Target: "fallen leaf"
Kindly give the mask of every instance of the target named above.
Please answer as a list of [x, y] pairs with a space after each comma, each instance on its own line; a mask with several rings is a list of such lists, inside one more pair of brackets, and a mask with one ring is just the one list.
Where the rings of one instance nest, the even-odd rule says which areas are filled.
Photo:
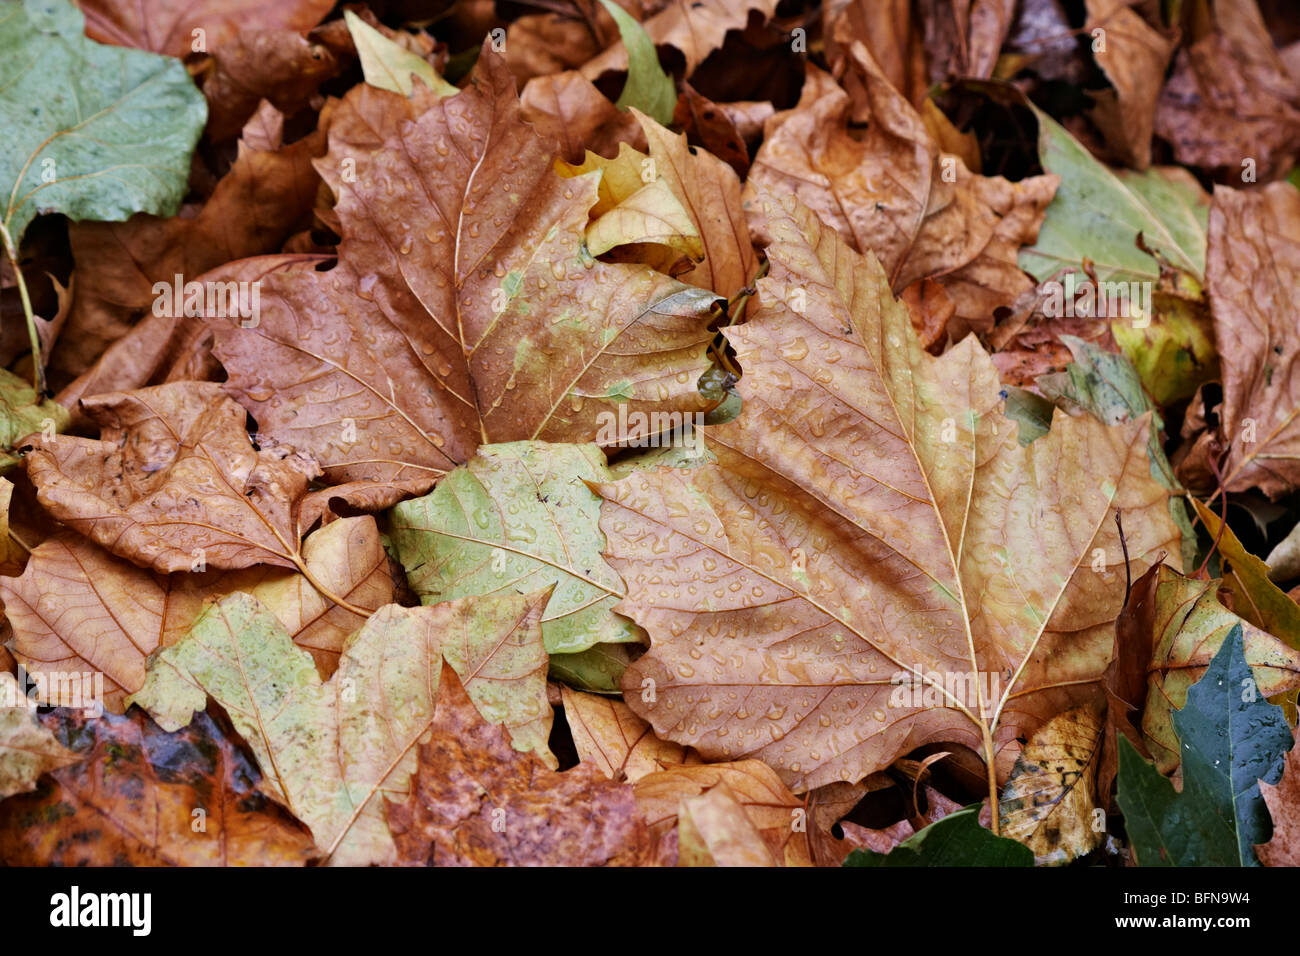
[[1268, 812], [1260, 790], [1261, 782], [1276, 783], [1282, 775], [1284, 757], [1294, 740], [1280, 709], [1254, 693], [1254, 679], [1243, 648], [1242, 627], [1238, 624], [1226, 636], [1205, 673], [1186, 693], [1186, 703], [1172, 717], [1181, 755], [1183, 788], [1180, 793], [1125, 740], [1119, 743], [1119, 805], [1124, 812], [1127, 831], [1139, 865], [1256, 866], [1254, 846], [1268, 834]]
[[581, 761], [595, 766], [611, 779], [634, 783], [646, 775], [685, 763], [686, 750], [678, 744], [659, 740], [649, 725], [620, 700], [578, 692], [564, 686], [561, 690], [565, 718]]
[[[182, 639], [203, 610], [205, 601], [239, 590], [255, 596], [274, 613], [298, 646], [310, 653], [323, 680], [333, 674], [346, 639], [364, 622], [364, 618], [323, 598], [300, 573], [266, 566], [233, 572], [159, 574], [124, 562], [75, 534], [65, 532], [35, 547], [20, 578], [0, 578], [0, 597], [13, 632], [13, 649], [25, 668], [33, 674], [91, 671], [104, 674], [104, 706], [115, 714], [124, 711], [124, 699], [144, 686], [147, 656]], [[371, 612], [395, 599], [395, 586], [374, 519], [367, 516], [333, 522], [307, 537], [302, 556], [316, 578], [353, 605]]]
[[[630, 410], [695, 411], [703, 406], [694, 382], [704, 370], [711, 296], [640, 267], [602, 264], [583, 254], [582, 232], [597, 189], [594, 179], [564, 180], [551, 170], [551, 146], [521, 122], [512, 79], [499, 57], [485, 49], [474, 86], [440, 101], [417, 90], [411, 99], [361, 86], [347, 95], [330, 120], [330, 151], [317, 167], [335, 193], [344, 232], [338, 265], [329, 272], [274, 275], [263, 283], [261, 321], [255, 329], [217, 324], [215, 353], [230, 373], [227, 387], [256, 417], [262, 432], [316, 457], [329, 481], [431, 481], [470, 457], [477, 444], [528, 438], [555, 441], [589, 440], [601, 421], [625, 402]], [[462, 125], [477, 131], [470, 153], [452, 149]], [[499, 187], [505, 176], [515, 185], [509, 193]], [[390, 504], [411, 492], [394, 491]]]
[[649, 849], [630, 786], [606, 779], [597, 768], [586, 763], [560, 774], [544, 766], [532, 756], [512, 750], [504, 731], [482, 719], [453, 671], [444, 668], [431, 738], [419, 747], [411, 795], [404, 801], [386, 800], [388, 822], [402, 863], [418, 865], [450, 866], [585, 865], [637, 865], [646, 861]]
[[1024, 845], [1014, 840], [996, 835], [979, 824], [979, 806], [975, 805], [950, 814], [904, 840], [886, 854], [869, 849], [860, 849], [850, 853], [843, 865], [847, 867], [1004, 867], [1033, 865], [1033, 853]]
[[723, 782], [699, 796], [681, 799], [678, 811], [679, 852], [677, 865], [686, 867], [715, 866], [773, 867], [778, 865], [762, 836]]
[[542, 634], [551, 654], [577, 653], [600, 643], [641, 641], [641, 630], [612, 610], [623, 593], [618, 576], [601, 555], [606, 542], [598, 526], [600, 500], [583, 482], [609, 479], [603, 455], [595, 445], [558, 445], [534, 442], [481, 446], [472, 461], [450, 472], [428, 496], [399, 504], [390, 512], [390, 535], [411, 587], [426, 605], [474, 595], [536, 590], [552, 584], [556, 588], [542, 620]]
[[[451, 602], [432, 608], [406, 609], [391, 605], [375, 613], [347, 645], [330, 682], [321, 682], [309, 655], [295, 647], [277, 620], [250, 595], [236, 593], [209, 607], [186, 638], [154, 659], [145, 688], [132, 700], [148, 708], [164, 728], [185, 725], [188, 711], [201, 709], [208, 694], [226, 710], [265, 773], [263, 790], [309, 827], [323, 856], [334, 866], [397, 862], [397, 854], [377, 794], [405, 797], [416, 766], [416, 748], [433, 726], [444, 635], [471, 635], [478, 654], [529, 629], [540, 644], [537, 626], [541, 608], [537, 596]], [[514, 677], [519, 655], [485, 653], [494, 664], [488, 672], [471, 675], [483, 682], [489, 707], [500, 704], [500, 681]], [[510, 715], [524, 726], [544, 713], [525, 691], [516, 695]], [[472, 660], [462, 643], [458, 652], [469, 665]]]
[[14, 451], [21, 440], [34, 432], [52, 435], [65, 429], [68, 423], [68, 412], [56, 402], [38, 396], [31, 384], [4, 369], [0, 369], [0, 474], [8, 470], [22, 460]]
[[243, 29], [284, 29], [303, 32], [320, 22], [334, 5], [331, 0], [279, 0], [271, 4], [258, 0], [198, 0], [131, 0], [77, 0], [86, 15], [86, 34], [100, 42], [149, 50], [179, 58], [200, 50], [194, 46], [202, 39], [204, 46], [217, 47]]
[[1300, 822], [1295, 819], [1295, 808], [1300, 807], [1300, 793], [1296, 793], [1300, 782], [1297, 769], [1296, 750], [1294, 746], [1285, 758], [1282, 775], [1277, 783], [1260, 781], [1260, 791], [1270, 814], [1272, 825], [1272, 836], [1268, 843], [1256, 844], [1254, 848], [1258, 859], [1264, 866], [1300, 866]]
[[35, 706], [29, 702], [15, 677], [7, 671], [0, 671], [0, 799], [35, 789], [40, 775], [77, 762], [80, 758], [66, 747], [37, 719]]
[[1117, 150], [1128, 165], [1142, 171], [1149, 166], [1157, 102], [1167, 67], [1176, 43], [1156, 30], [1122, 0], [1086, 0], [1087, 20], [1083, 30], [1092, 37], [1093, 57], [1114, 88], [1112, 94], [1099, 96], [1091, 114], [1111, 146]]
[[1071, 709], [1054, 717], [1036, 731], [1022, 750], [1000, 795], [1001, 836], [1018, 840], [1033, 851], [1037, 865], [1063, 865], [1094, 850], [1101, 842], [1105, 829], [1097, 827], [1095, 786], [1102, 741], [1103, 724], [1100, 706], [1096, 703]]
[[1124, 599], [1123, 558], [1111, 513], [1122, 510], [1130, 560], [1140, 570], [1177, 542], [1162, 488], [1149, 475], [1146, 420], [1115, 427], [1058, 413], [1050, 433], [1024, 449], [999, 409], [997, 373], [972, 337], [936, 359], [920, 351], [905, 307], [892, 298], [884, 272], [872, 256], [857, 256], [806, 208], [766, 198], [751, 210], [757, 230], [768, 237], [769, 276], [759, 280], [759, 309], [751, 321], [726, 331], [746, 372], [740, 386], [745, 408], [736, 422], [708, 430], [708, 443], [718, 462], [680, 471], [657, 470], [598, 487], [611, 562], [630, 589], [619, 608], [648, 630], [652, 647], [623, 676], [626, 701], [662, 737], [695, 747], [706, 760], [766, 759], [795, 790], [864, 777], [927, 741], [962, 743], [982, 751], [992, 776], [997, 742], [1028, 733], [1087, 694], [1103, 672], [1113, 643], [1110, 627]]
[[138, 710], [127, 716], [103, 715], [95, 719], [59, 708], [44, 718], [45, 732], [70, 746], [77, 764], [56, 770], [42, 780], [35, 793], [0, 802], [0, 862], [12, 866], [302, 866], [318, 855], [309, 833], [259, 791], [259, 772], [233, 739], [224, 734], [205, 712], [178, 734], [166, 734]]

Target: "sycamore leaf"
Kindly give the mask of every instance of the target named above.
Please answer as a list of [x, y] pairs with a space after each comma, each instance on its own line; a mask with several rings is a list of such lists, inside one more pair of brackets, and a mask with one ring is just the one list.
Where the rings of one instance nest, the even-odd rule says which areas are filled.
[[305, 569], [299, 549], [301, 504], [309, 481], [319, 473], [316, 462], [285, 448], [255, 449], [245, 428], [246, 413], [214, 383], [179, 382], [172, 384], [84, 399], [81, 407], [102, 429], [98, 440], [63, 435], [36, 441], [26, 458], [27, 471], [42, 505], [56, 518], [120, 556], [160, 572], [189, 571], [200, 565], [233, 570], [260, 564]]
[[6, 671], [0, 671], [0, 799], [34, 789], [38, 777], [45, 773], [78, 761], [79, 757], [67, 748], [37, 719], [35, 706], [28, 701], [14, 676]]
[[868, 849], [854, 850], [842, 864], [847, 867], [1001, 867], [1033, 865], [1033, 853], [1019, 842], [993, 834], [979, 824], [979, 806], [975, 805], [950, 814], [909, 837], [885, 855]]
[[1047, 114], [1031, 106], [1039, 124], [1038, 154], [1043, 168], [1060, 176], [1060, 184], [1039, 231], [1037, 242], [1020, 253], [1019, 265], [1042, 282], [1063, 270], [1080, 270], [1086, 257], [1093, 265], [1098, 280], [1121, 282], [1141, 281], [1154, 282], [1160, 278], [1160, 262], [1135, 244], [1140, 233], [1149, 247], [1159, 251], [1171, 265], [1199, 279], [1205, 275], [1208, 209], [1204, 191], [1188, 172], [1179, 168], [1153, 169], [1143, 173], [1115, 172], [1098, 161], [1087, 148]]
[[1244, 658], [1251, 668], [1259, 693], [1267, 698], [1300, 686], [1300, 652], [1223, 608], [1216, 596], [1219, 582], [1192, 580], [1163, 565], [1158, 572], [1150, 616], [1153, 652], [1147, 671], [1147, 694], [1142, 723], [1143, 737], [1160, 772], [1170, 773], [1178, 763], [1179, 755], [1175, 712], [1186, 700], [1189, 687], [1200, 678], [1227, 636], [1240, 626]]
[[426, 60], [385, 36], [349, 10], [344, 10], [344, 19], [358, 53], [366, 82], [377, 88], [411, 96], [413, 89], [413, 74], [435, 93], [441, 96], [456, 94], [459, 90], [442, 78]]
[[[10, 526], [10, 510], [14, 486], [8, 479], [0, 477], [0, 574], [7, 575], [21, 574], [27, 561], [28, 545], [22, 545]], [[4, 659], [0, 657], [0, 665], [4, 663]], [[0, 670], [7, 669], [0, 666]]]
[[1177, 544], [1162, 488], [1149, 474], [1146, 419], [1114, 427], [1058, 412], [1048, 435], [1023, 448], [1000, 409], [997, 372], [973, 336], [936, 359], [920, 350], [906, 307], [894, 299], [876, 258], [856, 255], [808, 209], [765, 196], [751, 209], [756, 230], [766, 237], [771, 273], [759, 282], [759, 309], [750, 321], [725, 330], [746, 373], [740, 383], [745, 408], [733, 423], [709, 429], [707, 443], [717, 460], [688, 470], [644, 472], [598, 487], [610, 559], [629, 589], [618, 608], [648, 630], [652, 648], [623, 675], [626, 701], [662, 738], [693, 746], [707, 759], [763, 758], [799, 792], [837, 780], [858, 780], [927, 741], [966, 743], [993, 763], [994, 749], [1084, 699], [1105, 668], [1125, 587], [1124, 558], [1112, 512], [1122, 511], [1130, 559], [1139, 571]]
[[[277, 617], [297, 645], [310, 653], [323, 680], [333, 673], [345, 641], [365, 619], [321, 596], [299, 572], [265, 566], [237, 571], [161, 574], [122, 561], [76, 534], [65, 532], [35, 547], [21, 577], [0, 579], [0, 594], [12, 631], [15, 656], [31, 674], [90, 671], [104, 674], [104, 707], [121, 714], [127, 697], [144, 686], [147, 656], [180, 640], [199, 616], [206, 600], [239, 590], [255, 596]], [[303, 549], [304, 562], [318, 580], [353, 605], [371, 611], [393, 602], [397, 592], [374, 518], [367, 516], [332, 522], [306, 538]]]
[[397, 858], [378, 793], [405, 797], [416, 765], [416, 747], [431, 729], [444, 650], [449, 661], [459, 657], [469, 674], [471, 696], [479, 684], [486, 706], [523, 731], [526, 745], [544, 747], [551, 714], [545, 696], [545, 674], [522, 649], [530, 640], [540, 647], [539, 619], [546, 592], [538, 595], [450, 602], [431, 608], [405, 609], [392, 604], [375, 613], [347, 645], [331, 681], [322, 683], [308, 654], [295, 647], [277, 620], [250, 595], [236, 593], [209, 607], [184, 640], [161, 653], [152, 664], [146, 686], [133, 700], [155, 713], [164, 728], [183, 725], [209, 694], [226, 710], [265, 773], [263, 789], [309, 827], [322, 854], [334, 865], [392, 863]]
[[139, 211], [173, 214], [185, 191], [192, 152], [206, 120], [206, 103], [180, 62], [143, 52], [102, 46], [83, 36], [84, 15], [67, 0], [6, 0], [0, 4], [0, 123], [10, 134], [0, 158], [0, 230], [7, 234], [5, 245], [16, 249], [26, 228], [39, 212], [62, 212], [71, 219], [122, 220]]
[[761, 834], [723, 782], [699, 796], [682, 799], [678, 809], [678, 866], [695, 867], [731, 866], [770, 867], [778, 865]]
[[31, 384], [5, 369], [0, 369], [0, 474], [21, 460], [13, 451], [19, 441], [33, 432], [49, 435], [63, 431], [69, 420], [67, 410], [61, 405], [49, 399], [39, 399]]
[[1100, 844], [1104, 830], [1095, 826], [1095, 789], [1103, 732], [1100, 708], [1095, 703], [1078, 707], [1053, 717], [1031, 737], [1018, 757], [1000, 797], [1001, 836], [1020, 841], [1032, 850], [1038, 865], [1061, 865], [1086, 854]]
[[271, 4], [263, 0], [135, 0], [127, 4], [119, 0], [77, 0], [86, 17], [86, 34], [101, 42], [149, 50], [175, 57], [183, 57], [197, 51], [195, 45], [200, 35], [209, 51], [222, 47], [242, 31], [284, 30], [304, 33], [320, 22], [334, 6], [333, 0], [277, 0]]
[[642, 720], [622, 701], [574, 691], [565, 686], [561, 691], [565, 718], [580, 760], [595, 765], [609, 778], [633, 783], [648, 774], [686, 763], [686, 751], [680, 745], [659, 740], [646, 722]]
[[945, 155], [912, 105], [892, 87], [864, 45], [856, 42], [850, 49], [854, 69], [868, 87], [869, 121], [866, 131], [851, 128], [853, 101], [831, 76], [809, 65], [799, 104], [770, 118], [746, 185], [746, 199], [752, 203], [756, 188], [793, 193], [859, 252], [872, 252], [880, 259], [895, 294], [926, 278], [936, 279], [948, 293], [964, 322], [975, 328], [991, 326], [994, 309], [1009, 305], [1033, 285], [1016, 264], [1016, 250], [1035, 241], [1044, 212], [1058, 187], [1056, 175], [1030, 177], [1016, 183], [972, 173], [957, 156]]
[[640, 266], [597, 262], [583, 245], [583, 232], [597, 193], [596, 177], [562, 178], [553, 172], [553, 146], [521, 120], [513, 80], [498, 54], [483, 50], [473, 86], [442, 100], [418, 88], [410, 99], [363, 85], [352, 90], [330, 116], [330, 152], [316, 166], [335, 194], [343, 238], [334, 270], [273, 275], [262, 284], [260, 321], [256, 328], [214, 323], [215, 353], [230, 373], [226, 387], [252, 412], [263, 432], [317, 458], [328, 481], [434, 479], [469, 459], [478, 444], [524, 439], [587, 441], [625, 403], [628, 411], [696, 411], [705, 407], [695, 384], [705, 367], [713, 296]]
[[[671, 3], [640, 24], [654, 45], [676, 47], [685, 59], [685, 74], [688, 78], [700, 63], [713, 51], [721, 47], [727, 31], [744, 29], [751, 12], [756, 12], [765, 21], [775, 16], [778, 0], [694, 0], [690, 3]], [[582, 74], [594, 82], [605, 72], [628, 69], [629, 53], [625, 42], [617, 42], [582, 66]], [[666, 126], [671, 119], [671, 106], [668, 120], [660, 120]]]
[[318, 855], [310, 834], [286, 812], [257, 790], [260, 774], [234, 738], [225, 735], [206, 712], [177, 734], [164, 733], [139, 710], [125, 716], [106, 714], [94, 717], [60, 708], [43, 718], [44, 730], [72, 748], [77, 765], [54, 770], [32, 793], [0, 803], [0, 861], [9, 866], [301, 866]]
[[1182, 789], [1180, 793], [1159, 771], [1141, 758], [1125, 737], [1119, 744], [1119, 803], [1138, 864], [1144, 866], [1258, 866], [1253, 845], [1264, 842], [1269, 833], [1268, 812], [1260, 790], [1261, 781], [1275, 784], [1282, 776], [1284, 759], [1294, 740], [1280, 708], [1263, 699], [1243, 649], [1242, 626], [1237, 623], [1222, 642], [1202, 677], [1186, 692], [1186, 704], [1173, 714], [1173, 726], [1181, 745]]
[[627, 78], [616, 105], [621, 108], [636, 107], [666, 127], [672, 122], [677, 97], [673, 80], [661, 67], [654, 43], [640, 23], [612, 0], [599, 0], [614, 19], [626, 50], [628, 61]]
[[386, 800], [387, 820], [402, 863], [440, 866], [637, 865], [647, 861], [649, 847], [630, 786], [605, 779], [597, 769], [585, 763], [561, 774], [544, 766], [533, 756], [512, 750], [504, 730], [483, 720], [452, 669], [443, 672], [432, 736], [419, 750], [410, 796], [405, 801]]
[[1272, 823], [1272, 836], [1268, 843], [1256, 844], [1255, 849], [1259, 861], [1266, 866], [1300, 866], [1300, 803], [1300, 753], [1294, 745], [1285, 757], [1282, 775], [1278, 783], [1260, 782], [1261, 794], [1268, 808]]
[[641, 641], [642, 633], [632, 622], [612, 612], [622, 592], [618, 576], [601, 555], [606, 543], [598, 525], [601, 501], [583, 482], [608, 480], [609, 474], [598, 446], [520, 442], [480, 447], [473, 460], [449, 473], [428, 496], [399, 504], [390, 512], [390, 535], [411, 587], [426, 605], [476, 595], [556, 587], [543, 617], [542, 630], [547, 650], [554, 655], [585, 651], [599, 643]]
[[643, 776], [635, 783], [637, 803], [656, 844], [662, 848], [671, 838], [678, 825], [678, 816], [683, 802], [724, 785], [729, 795], [743, 810], [748, 819], [762, 837], [773, 859], [786, 866], [811, 866], [811, 852], [808, 841], [804, 802], [789, 791], [772, 769], [758, 760], [673, 767]]
[[1291, 311], [1300, 283], [1300, 193], [1288, 183], [1274, 183], [1254, 193], [1218, 187], [1211, 210], [1208, 283], [1222, 365], [1223, 403], [1219, 413], [1221, 443], [1228, 453], [1221, 465], [1226, 489], [1231, 492], [1257, 487], [1274, 500], [1300, 487], [1300, 333]]
[[[1152, 476], [1173, 493], [1182, 489], [1165, 454], [1161, 439], [1164, 424], [1157, 408], [1145, 391], [1137, 371], [1126, 356], [1109, 352], [1092, 343], [1074, 336], [1062, 335], [1060, 340], [1070, 349], [1073, 360], [1063, 372], [1037, 376], [1038, 389], [1050, 399], [1068, 410], [1083, 409], [1110, 426], [1137, 419], [1148, 413], [1152, 415], [1148, 447]], [[1171, 518], [1179, 529], [1182, 539], [1181, 557], [1186, 568], [1195, 564], [1196, 540], [1186, 503], [1182, 499], [1171, 496], [1168, 503]]]

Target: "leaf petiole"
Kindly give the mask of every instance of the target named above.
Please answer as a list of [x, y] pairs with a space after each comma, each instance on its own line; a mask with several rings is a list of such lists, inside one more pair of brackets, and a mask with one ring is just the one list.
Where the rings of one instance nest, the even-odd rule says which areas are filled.
[[0, 221], [0, 239], [3, 243], [4, 250], [13, 264], [16, 282], [24, 312], [32, 353], [33, 369], [33, 382], [38, 400], [45, 397], [45, 379], [39, 338], [34, 315], [25, 281], [13, 240], [5, 224]]

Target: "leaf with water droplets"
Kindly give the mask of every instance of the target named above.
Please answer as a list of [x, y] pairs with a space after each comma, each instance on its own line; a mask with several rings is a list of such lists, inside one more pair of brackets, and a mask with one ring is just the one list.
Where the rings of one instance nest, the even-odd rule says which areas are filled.
[[316, 166], [333, 191], [343, 238], [333, 270], [271, 276], [262, 283], [260, 321], [254, 328], [214, 322], [215, 353], [229, 372], [227, 387], [256, 418], [262, 432], [317, 458], [329, 482], [434, 479], [470, 459], [478, 444], [519, 440], [588, 441], [609, 421], [631, 421], [650, 411], [687, 413], [706, 408], [695, 384], [705, 369], [713, 295], [641, 266], [597, 261], [582, 242], [590, 210], [597, 198], [596, 176], [563, 179], [553, 169], [554, 145], [522, 120], [510, 71], [489, 45], [481, 53], [473, 85], [442, 100], [420, 87], [407, 97], [362, 85], [349, 92], [330, 116], [329, 152]]
[[725, 331], [744, 369], [741, 416], [705, 435], [716, 461], [685, 470], [659, 469], [598, 486], [611, 562], [628, 586], [619, 608], [648, 630], [652, 648], [624, 674], [625, 700], [662, 738], [693, 746], [708, 760], [762, 758], [796, 791], [863, 777], [926, 742], [965, 743], [994, 764], [997, 750], [1091, 695], [1112, 651], [1112, 624], [1125, 598], [1124, 556], [1112, 513], [1122, 511], [1130, 561], [1139, 570], [1178, 546], [1163, 487], [1151, 477], [1147, 456], [1147, 418], [1114, 426], [1058, 412], [1048, 435], [1023, 448], [1000, 408], [998, 375], [973, 336], [936, 359], [921, 350], [905, 306], [895, 300], [875, 256], [859, 256], [804, 206], [765, 195], [750, 210], [771, 264], [752, 320]]
[[1186, 704], [1172, 715], [1183, 765], [1181, 793], [1154, 767], [1142, 759], [1126, 737], [1119, 742], [1119, 803], [1139, 866], [1258, 866], [1253, 845], [1266, 842], [1270, 829], [1268, 810], [1260, 789], [1261, 782], [1275, 785], [1282, 776], [1285, 757], [1294, 740], [1280, 708], [1267, 702], [1256, 683], [1243, 648], [1242, 625], [1234, 625], [1200, 679], [1186, 693]]
[[601, 643], [640, 642], [644, 637], [637, 625], [612, 611], [622, 594], [621, 580], [601, 555], [606, 542], [599, 528], [600, 500], [584, 482], [609, 480], [604, 458], [598, 446], [519, 442], [480, 447], [473, 460], [449, 473], [429, 495], [399, 504], [390, 512], [390, 536], [412, 588], [426, 605], [473, 595], [535, 590], [552, 584], [555, 588], [543, 618], [542, 633], [550, 654], [579, 653]]

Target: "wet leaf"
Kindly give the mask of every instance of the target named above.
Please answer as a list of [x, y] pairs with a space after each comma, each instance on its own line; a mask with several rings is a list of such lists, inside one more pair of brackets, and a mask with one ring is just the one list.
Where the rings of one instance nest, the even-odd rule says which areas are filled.
[[979, 824], [979, 806], [975, 805], [950, 814], [904, 840], [886, 855], [869, 849], [860, 849], [850, 853], [843, 865], [847, 867], [936, 867], [941, 866], [988, 867], [1033, 866], [1033, 853], [1019, 842], [995, 835]]

